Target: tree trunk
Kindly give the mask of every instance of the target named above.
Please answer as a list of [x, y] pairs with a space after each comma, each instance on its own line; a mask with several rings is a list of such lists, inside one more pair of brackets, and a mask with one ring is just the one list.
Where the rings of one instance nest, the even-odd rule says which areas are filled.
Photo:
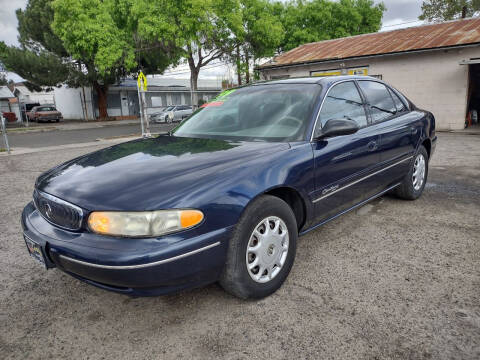
[[107, 99], [108, 85], [100, 85], [96, 80], [93, 85], [97, 94], [98, 102], [99, 118], [102, 119], [108, 118], [107, 103]]
[[246, 79], [246, 83], [250, 83], [249, 63], [249, 57], [248, 50], [245, 50], [245, 67], [246, 65], [245, 71]]
[[238, 44], [237, 47], [236, 61], [237, 65], [237, 75], [238, 85], [242, 85], [241, 70], [241, 63], [240, 52], [240, 48]]
[[197, 95], [198, 81], [199, 71], [200, 70], [195, 67], [194, 67], [190, 69], [191, 73], [190, 81], [191, 85], [192, 97], [192, 108], [195, 109], [198, 107], [198, 93]]
[[463, 6], [462, 9], [462, 19], [466, 18], [467, 8], [467, 6]]

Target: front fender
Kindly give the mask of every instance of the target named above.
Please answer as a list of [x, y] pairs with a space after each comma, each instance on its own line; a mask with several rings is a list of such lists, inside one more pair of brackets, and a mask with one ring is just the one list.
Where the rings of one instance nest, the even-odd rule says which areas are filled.
[[[271, 154], [267, 157], [258, 158], [232, 170], [227, 174], [223, 174], [217, 178], [215, 182], [197, 193], [199, 197], [196, 207], [203, 211], [210, 228], [220, 228], [236, 224], [248, 205], [258, 197], [277, 188], [289, 188], [299, 194], [305, 206], [307, 224], [313, 216], [313, 205], [309, 199], [308, 194], [312, 192], [314, 187], [314, 167], [313, 156], [310, 144], [306, 142], [292, 147], [289, 150]], [[192, 197], [185, 197], [177, 206], [181, 207], [192, 203]]]

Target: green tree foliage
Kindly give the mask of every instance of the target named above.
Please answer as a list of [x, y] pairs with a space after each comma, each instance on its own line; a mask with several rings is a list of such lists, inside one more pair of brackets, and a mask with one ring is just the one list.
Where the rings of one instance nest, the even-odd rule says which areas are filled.
[[[169, 42], [174, 42], [178, 51], [188, 64], [191, 72], [191, 85], [193, 90], [197, 90], [198, 76], [201, 68], [216, 60], [221, 59], [231, 45], [230, 36], [232, 30], [239, 26], [240, 20], [237, 0], [137, 0], [134, 11], [135, 16], [138, 20], [139, 34], [150, 41]], [[193, 104], [197, 104], [196, 92], [194, 93]]]
[[29, 0], [25, 11], [19, 10], [17, 12], [20, 48], [0, 44], [0, 59], [8, 70], [13, 71], [34, 84], [45, 86], [54, 86], [64, 83], [74, 86], [92, 85], [97, 91], [100, 117], [108, 117], [106, 98], [108, 87], [126, 76], [137, 73], [141, 69], [150, 72], [160, 72], [177, 59], [170, 44], [146, 42], [138, 37], [137, 22], [131, 15], [131, 10], [136, 0]]
[[0, 86], [3, 86], [8, 84], [8, 81], [5, 75], [4, 74], [0, 74]]
[[238, 76], [238, 84], [242, 83], [241, 73], [244, 72], [246, 83], [250, 82], [250, 63], [256, 64], [257, 59], [273, 56], [276, 50], [280, 45], [284, 38], [284, 29], [282, 25], [280, 17], [275, 12], [275, 4], [268, 0], [239, 0], [239, 12], [241, 17], [241, 21], [240, 25], [233, 29], [231, 39], [233, 43], [227, 56], [236, 63]]
[[385, 9], [383, 3], [376, 4], [371, 0], [342, 0], [338, 1], [324, 0], [294, 0], [284, 4], [283, 10], [278, 2], [276, 5], [276, 12], [281, 17], [283, 25], [285, 29], [285, 37], [279, 48], [282, 51], [287, 51], [296, 47], [302, 44], [336, 38], [375, 32], [380, 29], [382, 16]]
[[422, 2], [422, 13], [419, 17], [420, 20], [427, 20], [433, 22], [452, 20], [457, 18], [477, 16], [480, 14], [480, 0], [428, 0]]

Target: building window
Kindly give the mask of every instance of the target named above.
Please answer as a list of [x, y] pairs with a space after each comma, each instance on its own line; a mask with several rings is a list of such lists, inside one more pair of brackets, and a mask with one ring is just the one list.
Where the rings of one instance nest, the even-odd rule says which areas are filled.
[[180, 93], [172, 93], [172, 105], [178, 105], [182, 104], [182, 98]]
[[107, 107], [111, 109], [117, 109], [121, 108], [121, 98], [119, 93], [117, 92], [113, 93], [108, 93], [107, 96]]
[[185, 102], [183, 102], [187, 105], [191, 105], [191, 93], [190, 92], [182, 94], [184, 95]]

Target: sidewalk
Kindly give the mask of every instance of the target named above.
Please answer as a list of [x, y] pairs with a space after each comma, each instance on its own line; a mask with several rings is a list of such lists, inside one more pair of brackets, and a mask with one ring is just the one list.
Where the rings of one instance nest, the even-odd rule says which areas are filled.
[[131, 120], [124, 120], [102, 121], [81, 121], [73, 120], [71, 121], [67, 120], [57, 123], [40, 123], [30, 122], [27, 128], [24, 123], [12, 123], [7, 124], [7, 133], [14, 133], [18, 134], [23, 133], [38, 132], [58, 130], [73, 130], [86, 129], [99, 128], [111, 126], [134, 125], [138, 124], [140, 126], [140, 119], [135, 119]]

